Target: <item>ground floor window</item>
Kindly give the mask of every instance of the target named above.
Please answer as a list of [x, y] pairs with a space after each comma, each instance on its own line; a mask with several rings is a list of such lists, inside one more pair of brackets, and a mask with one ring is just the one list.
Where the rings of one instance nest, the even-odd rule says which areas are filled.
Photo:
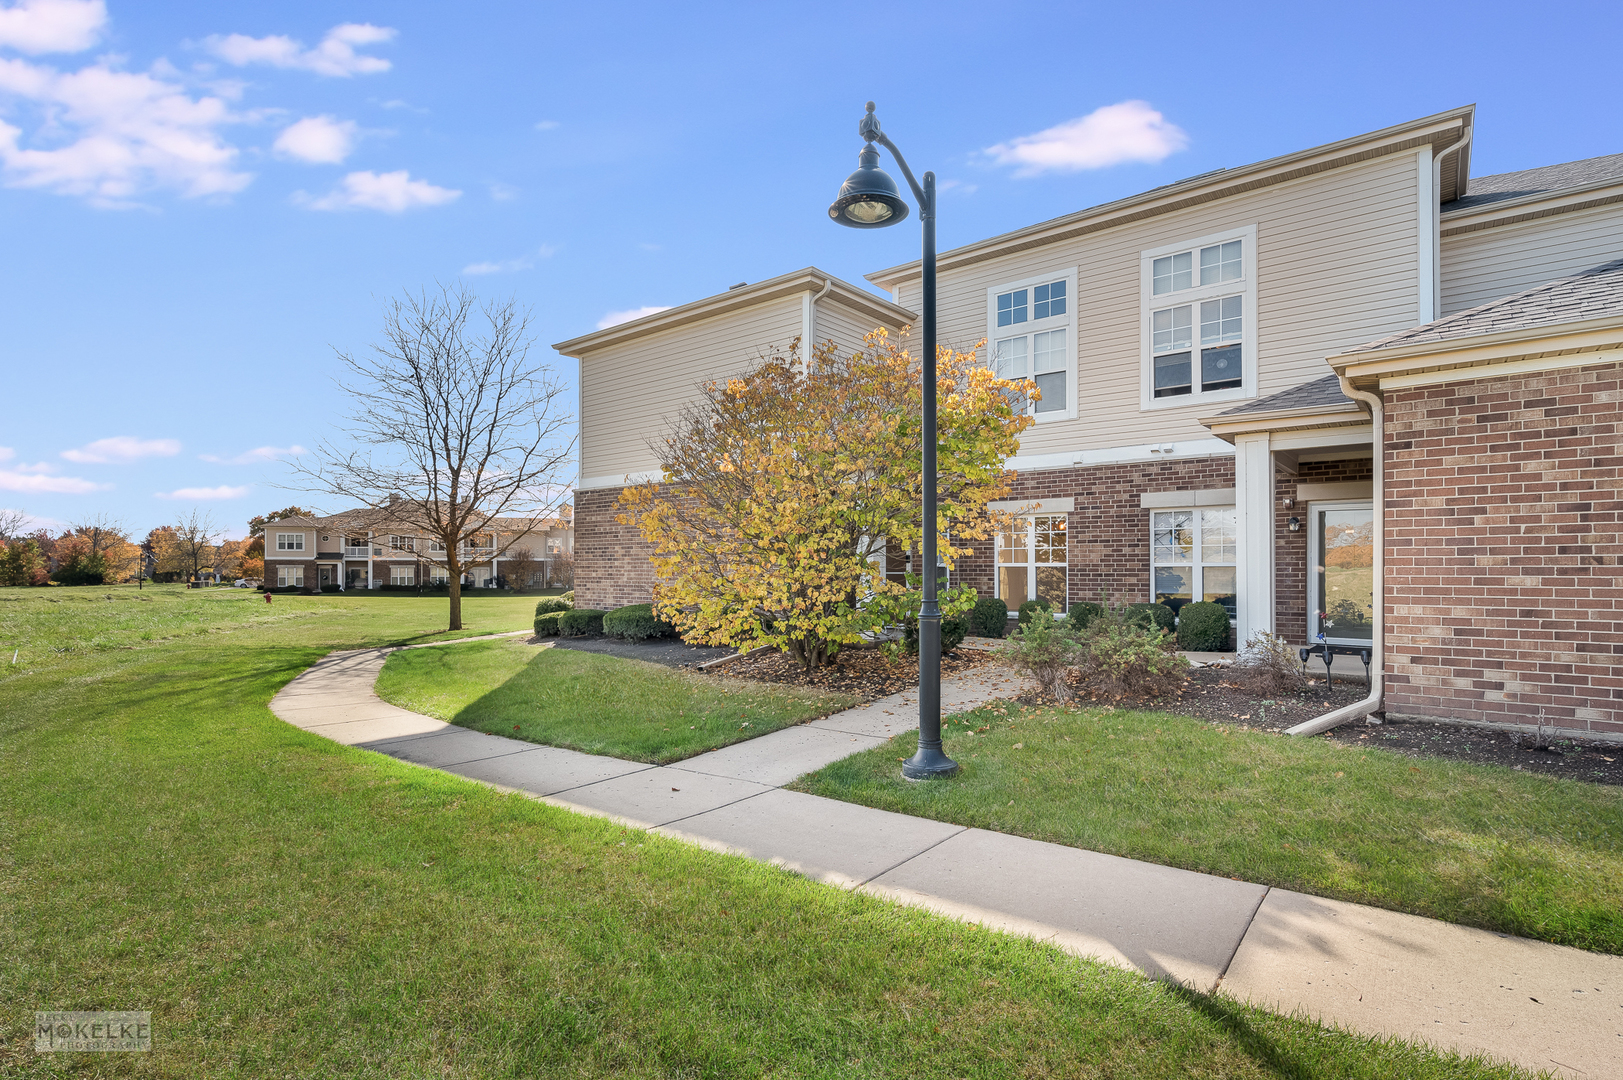
[[1308, 627], [1311, 640], [1343, 644], [1369, 644], [1373, 637], [1374, 610], [1373, 595], [1374, 518], [1371, 503], [1313, 503], [1310, 508], [1310, 564], [1314, 569]]
[[346, 568], [346, 589], [364, 589], [368, 587], [368, 572], [366, 566], [351, 566]]
[[1152, 599], [1177, 611], [1184, 604], [1197, 600], [1219, 603], [1225, 607], [1231, 620], [1236, 617], [1236, 572], [1237, 550], [1235, 509], [1217, 508], [1156, 511], [1152, 514]]
[[283, 566], [277, 567], [277, 587], [302, 587], [304, 583], [304, 569], [303, 565]]
[[1018, 517], [1000, 533], [997, 554], [997, 579], [998, 595], [1012, 612], [1028, 600], [1039, 600], [1059, 611], [1067, 611], [1067, 517], [1060, 514]]
[[392, 565], [390, 571], [390, 584], [398, 586], [410, 586], [415, 584], [415, 567], [408, 565], [403, 566], [397, 565]]
[[439, 586], [447, 585], [449, 582], [449, 575], [447, 570], [443, 568], [431, 568], [428, 573], [428, 580], [429, 584]]

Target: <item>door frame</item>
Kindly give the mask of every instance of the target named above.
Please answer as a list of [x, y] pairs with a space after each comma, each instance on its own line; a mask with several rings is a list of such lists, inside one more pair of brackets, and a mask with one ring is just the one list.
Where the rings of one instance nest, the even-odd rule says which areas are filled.
[[[1316, 518], [1321, 511], [1362, 510], [1374, 515], [1373, 499], [1313, 501], [1307, 504], [1308, 524], [1308, 553], [1306, 591], [1307, 642], [1311, 645], [1319, 643], [1318, 630], [1318, 582], [1322, 560], [1323, 537]], [[1371, 639], [1327, 637], [1321, 640], [1330, 644], [1373, 647], [1374, 634], [1372, 625]], [[1373, 604], [1373, 590], [1381, 588], [1383, 584], [1372, 579], [1372, 618], [1378, 617], [1379, 607]]]

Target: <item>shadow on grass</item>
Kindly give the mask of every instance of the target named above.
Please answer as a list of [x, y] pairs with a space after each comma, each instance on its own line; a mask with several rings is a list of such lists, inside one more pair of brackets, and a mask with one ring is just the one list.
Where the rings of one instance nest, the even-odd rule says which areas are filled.
[[1234, 1044], [1273, 1074], [1288, 1080], [1309, 1080], [1321, 1074], [1316, 1069], [1284, 1051], [1274, 1039], [1256, 1029], [1249, 1018], [1247, 1007], [1214, 995], [1208, 995], [1173, 980], [1167, 980], [1166, 984], [1173, 995], [1182, 1001], [1189, 1009], [1206, 1018], [1232, 1039]]

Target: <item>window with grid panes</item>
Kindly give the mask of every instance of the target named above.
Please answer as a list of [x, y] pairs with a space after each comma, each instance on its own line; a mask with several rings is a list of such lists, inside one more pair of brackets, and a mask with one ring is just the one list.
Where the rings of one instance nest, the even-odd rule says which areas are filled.
[[1243, 389], [1248, 338], [1246, 248], [1248, 240], [1242, 237], [1148, 257], [1149, 295], [1146, 300], [1148, 324], [1150, 398], [1155, 399], [1197, 398], [1202, 395]]
[[1015, 518], [1012, 523], [1001, 531], [997, 553], [997, 581], [998, 595], [1012, 612], [1029, 599], [1047, 603], [1060, 612], [1067, 610], [1067, 516], [1058, 514]]
[[1162, 510], [1152, 511], [1152, 600], [1166, 605], [1176, 611], [1186, 603], [1201, 600], [1223, 604], [1231, 620], [1236, 617], [1236, 591], [1237, 531], [1235, 510], [1231, 507]]
[[1063, 417], [1074, 409], [1074, 373], [1072, 369], [1073, 282], [1068, 276], [994, 291], [990, 308], [992, 364], [1000, 378], [1034, 381], [1039, 397], [1029, 407], [1039, 420]]

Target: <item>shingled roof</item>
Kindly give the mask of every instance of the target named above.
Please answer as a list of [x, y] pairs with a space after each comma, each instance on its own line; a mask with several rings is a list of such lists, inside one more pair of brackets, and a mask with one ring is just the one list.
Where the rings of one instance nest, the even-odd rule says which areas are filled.
[[1220, 418], [1247, 414], [1280, 412], [1343, 404], [1352, 405], [1356, 403], [1342, 392], [1339, 379], [1334, 373], [1288, 389], [1221, 413]]
[[1442, 204], [1439, 210], [1446, 212], [1525, 196], [1547, 193], [1578, 187], [1613, 178], [1623, 181], [1623, 154], [1614, 154], [1526, 170], [1471, 178], [1464, 196]]
[[1556, 280], [1346, 351], [1350, 354], [1406, 345], [1415, 345], [1554, 325], [1610, 316], [1623, 316], [1623, 258], [1570, 277]]

